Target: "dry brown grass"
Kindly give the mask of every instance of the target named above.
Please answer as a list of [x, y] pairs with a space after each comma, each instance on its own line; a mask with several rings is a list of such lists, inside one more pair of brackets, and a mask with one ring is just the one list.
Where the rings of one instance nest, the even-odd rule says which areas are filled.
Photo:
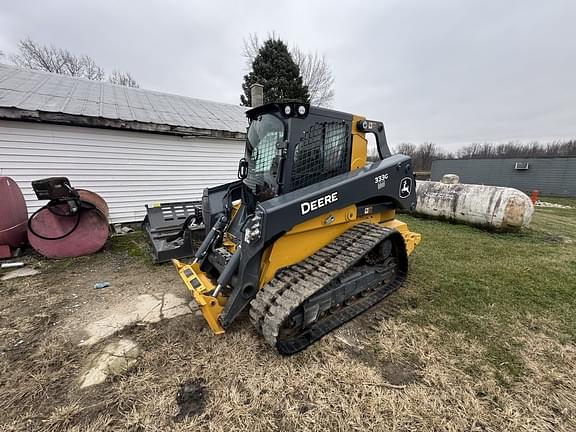
[[[541, 235], [499, 236], [434, 222], [418, 222], [434, 247], [422, 249], [413, 261], [413, 275], [407, 286], [384, 304], [338, 330], [304, 352], [289, 358], [280, 357], [259, 338], [245, 317], [222, 337], [214, 337], [200, 318], [188, 315], [152, 324], [131, 326], [115, 337], [130, 337], [140, 344], [144, 353], [136, 367], [102, 385], [80, 390], [76, 381], [84, 359], [107, 343], [81, 348], [69, 341], [60, 327], [70, 309], [71, 292], [100, 299], [115, 293], [79, 293], [79, 277], [108, 258], [98, 256], [80, 261], [76, 267], [59, 264], [62, 277], [52, 284], [48, 277], [18, 286], [12, 284], [1, 301], [0, 332], [0, 431], [186, 431], [190, 430], [309, 431], [572, 431], [576, 430], [576, 378], [572, 370], [576, 360], [572, 320], [573, 304], [562, 285], [573, 279], [573, 244], [554, 245]], [[202, 378], [206, 386], [204, 411], [177, 424], [173, 419], [179, 409], [175, 397], [181, 382]], [[157, 271], [164, 278], [165, 269], [143, 269], [141, 256], [121, 259], [127, 273], [116, 280], [125, 296], [141, 292], [142, 286], [129, 273], [135, 268], [149, 278]], [[532, 252], [523, 249], [514, 257], [508, 251], [517, 244], [537, 250], [540, 266], [535, 273]], [[29, 292], [48, 285], [45, 301]], [[483, 247], [487, 251], [477, 262], [471, 260]], [[460, 273], [470, 275], [465, 281], [457, 279]], [[472, 261], [480, 269], [468, 269]], [[518, 290], [511, 282], [521, 280]]]
[[[501, 385], [492, 366], [481, 361], [484, 348], [471, 342], [458, 333], [448, 333], [432, 326], [420, 327], [409, 324], [398, 317], [382, 321], [377, 332], [356, 328], [357, 323], [352, 323], [295, 357], [283, 358], [268, 349], [245, 322], [222, 338], [213, 338], [198, 319], [188, 316], [145, 327], [135, 327], [127, 331], [146, 348], [143, 358], [136, 368], [117, 379], [88, 390], [79, 390], [74, 380], [74, 356], [69, 355], [71, 348], [53, 341], [44, 343], [42, 353], [34, 356], [34, 371], [17, 371], [28, 383], [24, 392], [9, 393], [0, 408], [5, 412], [24, 406], [31, 411], [11, 418], [4, 426], [4, 430], [131, 430], [135, 431], [196, 430], [226, 431], [235, 430], [267, 431], [272, 430], [365, 430], [426, 431], [575, 430], [576, 423], [572, 420], [576, 407], [573, 391], [576, 385], [572, 367], [576, 360], [576, 351], [572, 345], [563, 345], [549, 335], [520, 328], [516, 332], [524, 344], [523, 357], [528, 372], [518, 381], [507, 387]], [[205, 378], [207, 385], [206, 409], [202, 414], [178, 424], [172, 420], [178, 409], [174, 398], [180, 382], [195, 377]], [[347, 333], [361, 334], [359, 345], [343, 343]], [[391, 386], [399, 372], [410, 378], [396, 388]], [[394, 370], [382, 365], [396, 364]]]
[[[117, 411], [111, 416], [81, 418], [78, 401], [52, 412], [46, 427], [53, 424], [93, 429], [95, 422], [105, 422], [109, 427], [121, 430], [210, 430], [217, 431], [240, 430], [262, 431], [275, 430], [360, 430], [427, 431], [574, 430], [576, 424], [571, 420], [576, 404], [572, 391], [576, 384], [571, 367], [576, 358], [573, 347], [561, 345], [542, 333], [533, 334], [518, 328], [526, 345], [524, 356], [529, 373], [520, 381], [505, 389], [495, 377], [496, 371], [488, 364], [477, 364], [483, 349], [455, 333], [448, 334], [433, 327], [417, 328], [397, 318], [382, 322], [378, 333], [367, 333], [364, 348], [351, 348], [332, 335], [307, 351], [292, 358], [281, 358], [266, 348], [252, 331], [244, 326], [224, 338], [213, 339], [196, 323], [190, 323], [190, 316], [137, 330], [131, 335], [149, 347], [136, 370], [109, 384], [108, 393], [101, 396], [108, 401], [108, 412]], [[203, 377], [207, 383], [207, 404], [204, 413], [179, 424], [171, 420], [177, 411], [175, 396], [179, 383], [191, 377]], [[390, 371], [380, 366], [390, 361], [406, 370], [414, 371], [417, 378], [400, 389], [390, 387]], [[355, 330], [353, 323], [341, 331]], [[199, 338], [195, 332], [203, 333], [207, 338]], [[89, 391], [84, 396], [91, 399]]]

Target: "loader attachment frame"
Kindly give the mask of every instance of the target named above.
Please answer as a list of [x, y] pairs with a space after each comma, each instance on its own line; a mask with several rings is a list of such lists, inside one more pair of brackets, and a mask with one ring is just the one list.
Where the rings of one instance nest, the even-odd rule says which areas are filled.
[[[185, 201], [183, 202], [159, 203], [150, 206], [146, 205], [146, 215], [142, 224], [148, 236], [152, 251], [152, 256], [155, 263], [167, 262], [175, 258], [184, 258], [193, 256], [195, 252], [192, 239], [201, 240], [204, 233], [204, 227], [201, 214], [202, 201]], [[196, 219], [195, 223], [191, 225], [192, 217]], [[189, 221], [185, 227], [186, 221]]]
[[223, 309], [227, 299], [223, 295], [214, 296], [207, 294], [213, 291], [215, 287], [211, 280], [201, 271], [199, 263], [185, 264], [174, 258], [172, 261], [182, 279], [198, 305], [205, 319], [214, 333], [217, 335], [224, 333], [224, 329], [220, 324], [218, 319]]

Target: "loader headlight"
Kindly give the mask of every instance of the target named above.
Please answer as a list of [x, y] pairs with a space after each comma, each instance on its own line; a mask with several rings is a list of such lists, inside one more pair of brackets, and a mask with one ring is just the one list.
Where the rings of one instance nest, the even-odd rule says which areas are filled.
[[284, 113], [286, 116], [290, 116], [292, 112], [292, 109], [290, 105], [286, 105], [284, 108]]
[[249, 244], [260, 239], [262, 234], [262, 226], [263, 212], [261, 209], [257, 208], [254, 215], [247, 224], [245, 230], [244, 239], [247, 244]]
[[306, 107], [304, 105], [300, 105], [298, 108], [298, 113], [300, 116], [304, 116], [306, 113]]

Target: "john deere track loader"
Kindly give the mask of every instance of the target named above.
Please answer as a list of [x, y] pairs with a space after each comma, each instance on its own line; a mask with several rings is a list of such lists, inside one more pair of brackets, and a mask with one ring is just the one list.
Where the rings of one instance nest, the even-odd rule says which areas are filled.
[[[202, 204], [193, 210], [194, 220], [205, 225], [205, 236], [191, 263], [172, 260], [214, 334], [222, 334], [246, 308], [257, 331], [283, 355], [298, 352], [340, 325], [368, 309], [398, 288], [406, 277], [408, 256], [420, 241], [420, 235], [409, 231], [407, 225], [394, 217], [397, 209], [414, 210], [416, 201], [414, 176], [410, 158], [403, 155], [390, 155], [382, 123], [340, 112], [296, 103], [272, 103], [246, 111], [249, 121], [244, 158], [239, 163], [238, 175], [240, 180], [204, 190]], [[367, 133], [375, 134], [380, 160], [367, 164]]]

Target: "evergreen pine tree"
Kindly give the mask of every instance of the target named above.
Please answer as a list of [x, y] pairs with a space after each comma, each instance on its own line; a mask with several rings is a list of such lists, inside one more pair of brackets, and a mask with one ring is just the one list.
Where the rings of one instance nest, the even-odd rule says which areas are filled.
[[257, 83], [264, 85], [264, 103], [292, 100], [305, 102], [309, 102], [310, 98], [307, 86], [304, 85], [300, 71], [297, 65], [292, 58], [285, 43], [279, 39], [269, 38], [262, 46], [258, 54], [254, 59], [251, 72], [244, 76], [244, 81], [242, 85], [244, 94], [240, 96], [242, 106], [251, 106], [251, 99], [250, 88], [252, 84]]

